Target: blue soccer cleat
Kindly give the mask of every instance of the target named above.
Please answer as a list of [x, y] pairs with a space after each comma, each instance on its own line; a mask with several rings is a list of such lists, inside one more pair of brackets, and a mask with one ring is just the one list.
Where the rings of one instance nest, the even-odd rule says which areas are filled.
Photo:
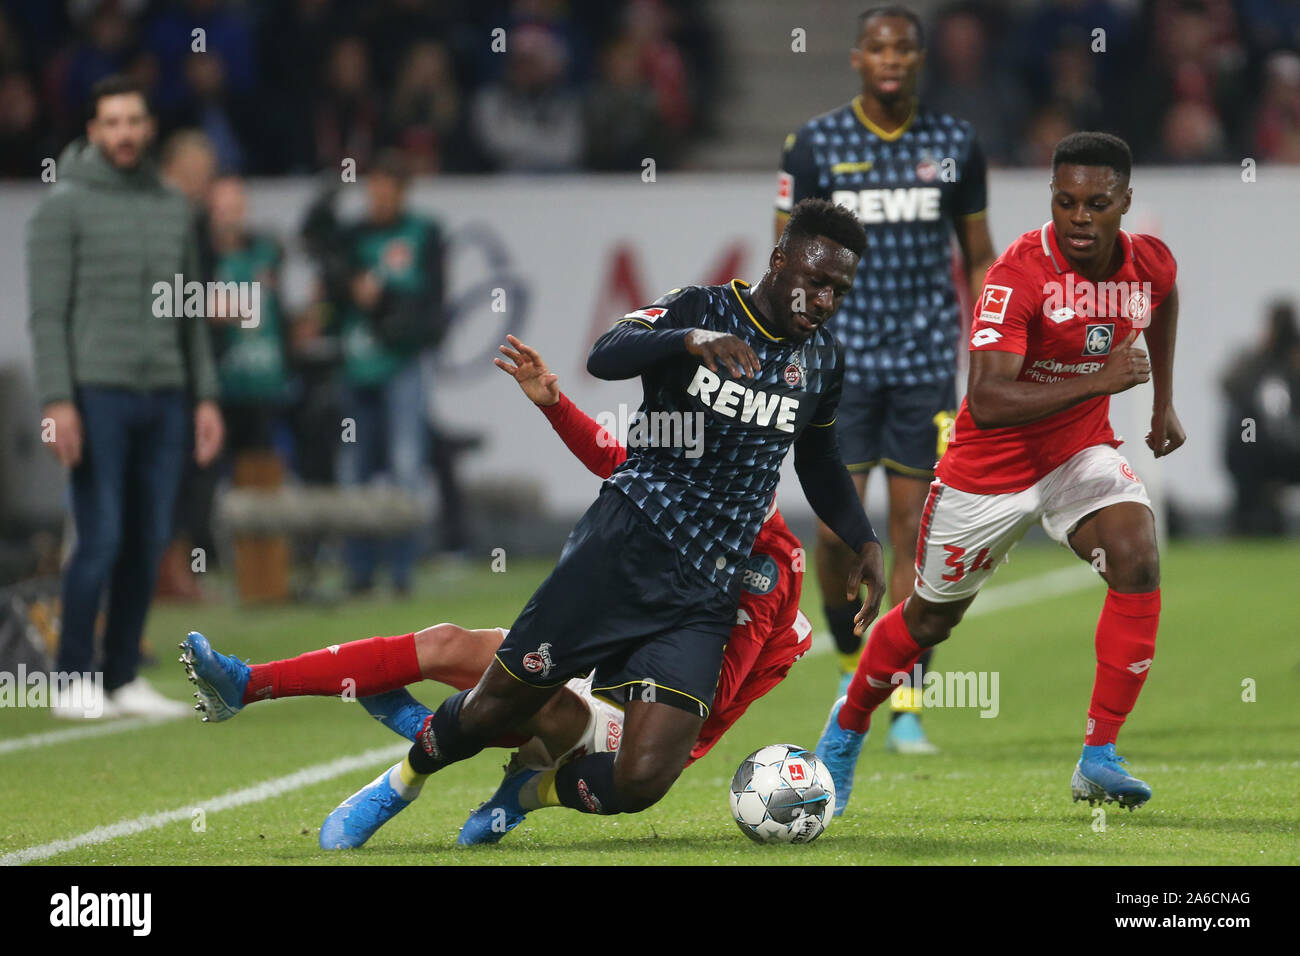
[[427, 719], [434, 712], [416, 700], [404, 687], [384, 693], [360, 698], [360, 702], [367, 712], [386, 727], [401, 736], [413, 742]]
[[885, 744], [885, 750], [904, 754], [923, 755], [936, 754], [940, 749], [928, 740], [918, 715], [910, 712], [901, 712], [892, 720]]
[[196, 688], [194, 695], [198, 702], [194, 708], [201, 713], [205, 722], [218, 722], [230, 719], [242, 711], [244, 694], [251, 672], [250, 666], [234, 657], [216, 652], [202, 633], [191, 631], [179, 646], [182, 651], [179, 661], [185, 665], [187, 677]]
[[514, 770], [508, 764], [504, 779], [494, 794], [469, 815], [460, 832], [456, 843], [462, 846], [495, 844], [524, 820], [527, 811], [520, 806], [519, 795], [523, 786], [537, 776], [539, 772], [525, 768]]
[[829, 771], [835, 787], [836, 794], [834, 816], [842, 816], [851, 795], [856, 767], [867, 733], [859, 733], [840, 727], [837, 717], [846, 698], [842, 695], [832, 706], [825, 729], [815, 749], [816, 756], [822, 761]]
[[1093, 806], [1097, 803], [1116, 802], [1121, 806], [1131, 810], [1146, 803], [1152, 796], [1151, 786], [1131, 775], [1125, 768], [1126, 761], [1116, 754], [1114, 742], [1099, 746], [1085, 746], [1071, 778], [1071, 793], [1074, 801], [1085, 799]]
[[412, 802], [401, 797], [392, 786], [389, 779], [391, 773], [397, 769], [398, 765], [384, 771], [380, 776], [349, 797], [327, 816], [321, 827], [319, 841], [321, 848], [327, 850], [351, 849], [362, 846], [381, 827]]

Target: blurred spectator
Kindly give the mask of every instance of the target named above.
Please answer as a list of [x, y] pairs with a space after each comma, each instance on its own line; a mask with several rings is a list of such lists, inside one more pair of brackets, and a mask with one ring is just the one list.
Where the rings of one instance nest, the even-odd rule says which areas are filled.
[[414, 173], [455, 172], [472, 171], [480, 165], [469, 130], [463, 102], [447, 51], [437, 42], [420, 42], [408, 51], [391, 98], [383, 138], [386, 144], [396, 146], [405, 154]]
[[1277, 52], [1268, 58], [1266, 69], [1266, 83], [1261, 103], [1254, 121], [1253, 144], [1254, 150], [1252, 154], [1257, 159], [1288, 163], [1300, 163], [1300, 56], [1293, 52]]
[[1015, 156], [1016, 136], [1024, 119], [1025, 101], [1003, 65], [1004, 59], [990, 51], [988, 28], [974, 6], [960, 6], [942, 15], [935, 27], [928, 60], [929, 72], [924, 99], [930, 108], [962, 118], [972, 123], [987, 157], [996, 164], [1005, 164]]
[[1165, 116], [1162, 126], [1162, 140], [1154, 155], [1158, 162], [1177, 164], [1221, 162], [1227, 159], [1225, 135], [1217, 113], [1205, 103], [1193, 100], [1185, 100], [1175, 103]]
[[380, 99], [371, 84], [369, 55], [362, 39], [357, 36], [346, 36], [335, 42], [327, 62], [323, 90], [315, 108], [315, 164], [317, 168], [327, 168], [337, 171], [343, 159], [355, 160], [358, 172], [367, 170], [377, 142], [381, 112]]
[[218, 158], [209, 137], [201, 131], [190, 129], [176, 132], [167, 139], [161, 151], [161, 170], [164, 179], [178, 190], [188, 199], [195, 214], [201, 217], [205, 215], [209, 191], [218, 171]]
[[1216, 161], [1222, 159], [1229, 143], [1240, 143], [1241, 128], [1249, 119], [1244, 54], [1236, 28], [1235, 16], [1228, 0], [1154, 0], [1149, 9], [1149, 27], [1143, 34], [1149, 38], [1150, 48], [1142, 53], [1143, 70], [1131, 82], [1127, 123], [1131, 142], [1139, 162], [1145, 157], [1168, 162]]
[[42, 160], [53, 157], [53, 143], [40, 111], [35, 89], [29, 77], [21, 72], [14, 70], [0, 74], [0, 176], [35, 178], [40, 175]]
[[[226, 0], [178, 0], [158, 7], [145, 29], [144, 45], [156, 56], [160, 71], [157, 102], [160, 113], [167, 115], [178, 109], [192, 89], [189, 85], [191, 54], [217, 54], [223, 65], [223, 82], [234, 95], [243, 96], [252, 94], [257, 86], [257, 43], [251, 27], [240, 10]], [[202, 40], [202, 50], [195, 49], [196, 40]]]
[[[220, 469], [215, 461], [202, 466], [187, 459], [176, 496], [171, 539], [161, 558], [156, 593], [159, 599], [197, 601], [203, 597], [198, 578], [192, 570], [191, 557], [193, 547], [201, 548], [216, 567], [218, 555], [212, 529], [212, 508]], [[213, 259], [207, 224], [207, 208], [209, 193], [217, 172], [217, 156], [208, 137], [199, 130], [181, 130], [168, 137], [161, 150], [161, 173], [163, 180], [183, 195], [189, 202], [196, 239], [196, 274], [186, 276], [186, 280], [210, 281]]]
[[[382, 153], [366, 181], [369, 205], [364, 219], [346, 231], [345, 242], [351, 258], [351, 276], [345, 300], [339, 307], [343, 365], [343, 415], [354, 423], [352, 436], [343, 442], [339, 458], [339, 480], [346, 485], [363, 485], [385, 471], [395, 486], [419, 497], [427, 486], [424, 469], [429, 454], [428, 389], [421, 353], [441, 337], [444, 308], [444, 250], [441, 229], [436, 222], [406, 208], [408, 173], [403, 156], [395, 150]], [[394, 588], [401, 594], [409, 591], [420, 539], [413, 533], [380, 544], [372, 539], [351, 539], [343, 549], [350, 591], [367, 592], [373, 587], [375, 571], [383, 551], [391, 565]]]
[[582, 149], [581, 107], [575, 94], [565, 86], [566, 58], [562, 44], [544, 27], [521, 27], [509, 35], [504, 80], [487, 86], [478, 92], [472, 107], [472, 128], [493, 170], [539, 172], [577, 169]]
[[183, 127], [200, 129], [207, 137], [216, 156], [218, 170], [224, 173], [237, 173], [245, 169], [247, 153], [245, 143], [252, 138], [249, 134], [253, 121], [246, 104], [232, 94], [227, 86], [225, 65], [219, 53], [193, 53], [186, 59], [185, 74], [192, 95], [169, 118], [171, 128]]
[[[227, 426], [227, 450], [231, 458], [246, 450], [265, 451], [273, 447], [273, 436], [291, 393], [287, 349], [288, 322], [279, 297], [279, 276], [283, 252], [280, 242], [274, 237], [250, 231], [246, 222], [247, 204], [242, 179], [225, 175], [213, 183], [208, 196], [209, 240], [214, 256], [213, 278], [216, 282], [256, 290], [254, 297], [209, 307], [209, 320], [212, 324], [223, 415]], [[256, 313], [250, 318], [240, 313], [240, 306], [254, 304]]]
[[[137, 675], [140, 642], [162, 552], [170, 537], [173, 508], [182, 468], [191, 447], [197, 463], [204, 466], [218, 454], [222, 438], [216, 378], [202, 319], [183, 316], [160, 317], [154, 284], [197, 273], [192, 217], [184, 197], [164, 187], [146, 152], [154, 129], [145, 95], [122, 78], [110, 77], [94, 88], [87, 140], [73, 142], [58, 159], [59, 183], [40, 203], [28, 228], [30, 319], [42, 418], [53, 430], [52, 450], [68, 470], [77, 541], [64, 578], [58, 670], [77, 674], [91, 671], [96, 617], [106, 591], [110, 594], [104, 637], [104, 713], [184, 714], [183, 704], [164, 699]], [[80, 693], [56, 702], [53, 711], [60, 716], [93, 716], [97, 708]]]
[[635, 41], [629, 36], [622, 36], [608, 45], [601, 56], [600, 77], [588, 95], [584, 110], [585, 164], [588, 169], [611, 171], [639, 170], [644, 157], [653, 157], [659, 162], [666, 161], [665, 148], [670, 152], [675, 144], [665, 135], [657, 120], [656, 98], [652, 89], [645, 83], [637, 66]]
[[1056, 146], [1063, 138], [1076, 130], [1067, 109], [1056, 105], [1048, 105], [1037, 110], [1030, 118], [1016, 153], [1016, 160], [1021, 165], [1046, 168], [1051, 166], [1052, 156]]
[[1263, 339], [1258, 348], [1244, 353], [1235, 360], [1224, 377], [1223, 385], [1228, 401], [1228, 418], [1225, 439], [1226, 461], [1236, 489], [1233, 523], [1236, 533], [1273, 535], [1285, 533], [1284, 519], [1280, 505], [1281, 491], [1288, 485], [1300, 484], [1300, 331], [1294, 301], [1281, 300], [1271, 305]]
[[680, 52], [668, 37], [668, 15], [660, 0], [631, 0], [626, 11], [626, 34], [635, 45], [635, 61], [637, 69], [646, 79], [655, 96], [659, 120], [670, 130], [679, 136], [685, 133], [691, 122], [691, 106], [688, 94], [686, 69]]
[[136, 52], [136, 43], [132, 24], [118, 7], [109, 2], [98, 6], [83, 29], [82, 39], [71, 48], [58, 81], [67, 113], [75, 124], [83, 114], [93, 86], [104, 77], [123, 71]]

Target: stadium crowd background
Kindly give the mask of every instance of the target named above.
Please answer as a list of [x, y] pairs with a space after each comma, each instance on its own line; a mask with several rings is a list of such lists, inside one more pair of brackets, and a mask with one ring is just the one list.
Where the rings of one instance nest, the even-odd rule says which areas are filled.
[[[716, 166], [700, 145], [725, 135], [722, 112], [763, 110], [765, 104], [741, 103], [724, 78], [746, 53], [733, 38], [747, 28], [734, 17], [761, 18], [769, 5], [679, 0], [486, 0], [475, 4], [436, 0], [269, 0], [257, 3], [230, 0], [5, 0], [0, 6], [0, 175], [25, 178], [80, 131], [90, 88], [105, 75], [124, 72], [150, 89], [163, 136], [182, 128], [202, 128], [214, 142], [222, 172], [259, 176], [311, 172], [354, 157], [362, 170], [387, 145], [403, 150], [417, 173], [623, 169], [652, 154], [662, 168]], [[1048, 0], [1041, 2], [917, 3], [929, 27], [926, 95], [933, 106], [971, 120], [993, 165], [1043, 165], [1054, 143], [1069, 130], [1106, 126], [1129, 140], [1139, 164], [1300, 160], [1300, 6], [1275, 0]], [[495, 55], [485, 39], [497, 27], [513, 37], [507, 56]], [[828, 2], [806, 16], [824, 20], [841, 11], [851, 23], [852, 5]], [[206, 54], [190, 52], [195, 28], [206, 30]]]

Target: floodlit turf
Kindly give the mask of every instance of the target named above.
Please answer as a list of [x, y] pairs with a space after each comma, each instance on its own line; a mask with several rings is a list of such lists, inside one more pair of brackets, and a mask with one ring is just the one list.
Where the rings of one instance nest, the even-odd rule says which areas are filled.
[[[256, 704], [229, 723], [175, 722], [0, 754], [0, 857], [152, 814], [182, 810], [174, 822], [52, 855], [51, 864], [928, 864], [1272, 864], [1300, 862], [1296, 796], [1300, 791], [1300, 653], [1295, 640], [1299, 556], [1294, 545], [1202, 544], [1174, 546], [1164, 557], [1164, 610], [1156, 663], [1119, 750], [1155, 789], [1151, 804], [1132, 813], [1109, 807], [1103, 820], [1069, 798], [1069, 776], [1078, 753], [1093, 669], [1092, 633], [1103, 594], [1102, 584], [971, 617], [937, 655], [937, 670], [998, 672], [999, 713], [989, 720], [973, 709], [931, 709], [925, 722], [942, 755], [906, 758], [883, 752], [883, 719], [864, 750], [852, 805], [815, 844], [801, 847], [756, 847], [737, 830], [727, 808], [727, 782], [742, 757], [765, 743], [815, 744], [836, 682], [831, 654], [811, 654], [654, 808], [642, 814], [606, 820], [558, 809], [538, 812], [496, 847], [461, 850], [453, 842], [465, 814], [495, 788], [504, 752], [493, 752], [432, 778], [421, 798], [359, 851], [325, 854], [316, 844], [319, 822], [340, 800], [384, 769], [383, 759], [297, 790], [252, 792], [241, 807], [205, 810], [213, 799], [338, 759], [401, 743], [354, 705], [324, 698]], [[172, 647], [190, 626], [207, 632], [217, 648], [261, 661], [378, 633], [399, 633], [448, 619], [468, 626], [508, 625], [548, 566], [513, 561], [507, 574], [484, 570], [451, 569], [423, 581], [416, 598], [398, 603], [380, 599], [332, 608], [241, 609], [219, 603], [193, 608], [157, 607], [148, 635], [163, 662], [146, 673], [159, 689], [179, 698], [190, 693]], [[1063, 550], [1045, 546], [1019, 549], [986, 593], [1072, 564]], [[78, 727], [29, 710], [0, 710], [0, 740]], [[423, 684], [416, 695], [434, 705], [444, 692]], [[816, 596], [805, 595], [804, 610], [820, 624]], [[1243, 680], [1255, 681], [1255, 702], [1243, 702]]]

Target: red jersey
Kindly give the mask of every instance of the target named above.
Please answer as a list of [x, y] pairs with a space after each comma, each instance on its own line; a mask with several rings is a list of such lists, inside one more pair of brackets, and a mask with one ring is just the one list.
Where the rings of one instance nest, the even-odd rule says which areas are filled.
[[[1017, 381], [1050, 383], [1100, 371], [1113, 345], [1123, 341], [1134, 328], [1144, 329], [1175, 283], [1176, 263], [1166, 244], [1152, 236], [1120, 231], [1116, 240], [1123, 254], [1121, 267], [1105, 281], [1094, 282], [1073, 271], [1060, 249], [1052, 222], [1019, 237], [988, 270], [981, 298], [974, 310], [970, 350], [1013, 352], [1024, 357]], [[1039, 421], [1005, 428], [978, 429], [964, 399], [935, 475], [946, 485], [981, 495], [1023, 491], [1083, 449], [1100, 444], [1119, 445], [1109, 422], [1109, 395], [1103, 395], [1080, 403]]]
[[[793, 664], [811, 648], [811, 626], [799, 610], [803, 574], [802, 545], [773, 504], [758, 533], [741, 575], [742, 587], [736, 622], [726, 646], [713, 706], [691, 753], [690, 763], [702, 757], [750, 705], [782, 681]], [[568, 448], [596, 475], [605, 479], [626, 459], [626, 448], [562, 394], [556, 406], [539, 406]]]

